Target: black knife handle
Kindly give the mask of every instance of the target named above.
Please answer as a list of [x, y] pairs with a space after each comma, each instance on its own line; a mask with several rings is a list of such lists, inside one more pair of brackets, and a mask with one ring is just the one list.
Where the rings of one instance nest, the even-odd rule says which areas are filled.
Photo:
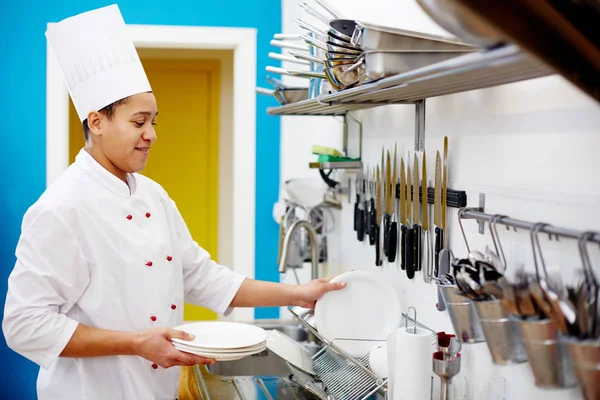
[[414, 250], [413, 248], [414, 256], [414, 261], [415, 271], [419, 271], [422, 269], [421, 264], [421, 242], [422, 244], [421, 235], [421, 226], [417, 224], [413, 225], [414, 235]]
[[384, 231], [383, 246], [383, 252], [384, 256], [387, 256], [388, 252], [388, 240], [390, 224], [390, 215], [385, 213], [384, 218], [384, 222], [383, 227]]
[[376, 242], [375, 228], [376, 222], [376, 214], [375, 203], [373, 198], [371, 198], [370, 201], [370, 207], [369, 218], [370, 220], [368, 226], [370, 234], [370, 239], [369, 241], [370, 245], [374, 245]]
[[397, 244], [398, 238], [397, 225], [397, 221], [392, 221], [391, 224], [389, 233], [388, 238], [388, 262], [392, 263], [395, 262], [396, 256]]
[[435, 265], [434, 276], [440, 278], [438, 277], [439, 265], [439, 252], [441, 251], [443, 242], [443, 231], [441, 228], [437, 227], [435, 229], [435, 246], [434, 250], [435, 258]]
[[377, 224], [375, 224], [374, 229], [374, 234], [375, 238], [377, 238], [375, 246], [376, 250], [376, 266], [380, 266], [383, 264], [381, 255], [381, 251], [379, 238], [380, 232], [380, 226]]
[[408, 278], [413, 279], [415, 274], [414, 263], [414, 250], [413, 252], [414, 244], [414, 230], [406, 228], [406, 233], [406, 273]]
[[401, 269], [405, 271], [406, 265], [406, 236], [407, 228], [404, 224], [401, 227], [401, 238], [400, 242], [401, 246]]
[[354, 205], [354, 227], [353, 225], [354, 231], [357, 231], [358, 227], [358, 223], [359, 205], [359, 201], [357, 200]]
[[356, 221], [357, 225], [357, 237], [358, 241], [362, 242], [364, 239], [365, 229], [364, 222], [364, 218], [365, 210], [359, 208], [358, 211], [358, 217]]

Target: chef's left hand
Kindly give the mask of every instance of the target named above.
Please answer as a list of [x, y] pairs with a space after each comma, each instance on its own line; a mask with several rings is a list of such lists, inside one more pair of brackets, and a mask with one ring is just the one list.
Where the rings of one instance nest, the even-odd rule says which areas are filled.
[[296, 300], [294, 305], [306, 308], [314, 308], [317, 300], [319, 300], [326, 292], [343, 289], [347, 284], [344, 282], [330, 283], [331, 278], [320, 278], [322, 279], [317, 279], [305, 284], [297, 286]]

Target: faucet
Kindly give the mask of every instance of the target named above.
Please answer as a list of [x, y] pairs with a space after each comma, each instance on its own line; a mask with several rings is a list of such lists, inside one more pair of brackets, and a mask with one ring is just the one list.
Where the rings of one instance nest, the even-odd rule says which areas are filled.
[[308, 237], [311, 248], [311, 280], [317, 279], [319, 274], [318, 270], [319, 262], [319, 250], [317, 232], [311, 223], [306, 220], [298, 220], [291, 225], [285, 235], [282, 247], [283, 248], [280, 259], [279, 268], [278, 270], [281, 274], [286, 272], [288, 254], [292, 236], [297, 229], [304, 227], [308, 233]]

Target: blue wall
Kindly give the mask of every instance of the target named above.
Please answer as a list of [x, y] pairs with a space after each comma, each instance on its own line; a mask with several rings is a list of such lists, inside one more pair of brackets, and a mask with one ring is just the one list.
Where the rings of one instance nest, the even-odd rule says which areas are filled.
[[[44, 34], [47, 22], [55, 22], [75, 14], [114, 3], [110, 1], [81, 0], [72, 2], [64, 1], [42, 1], [31, 4], [9, 1], [0, 1], [0, 111], [0, 136], [3, 150], [0, 159], [0, 187], [3, 193], [0, 197], [0, 209], [2, 213], [0, 244], [0, 295], [3, 313], [7, 279], [15, 261], [14, 250], [19, 236], [22, 217], [26, 210], [45, 190], [45, 134], [46, 40]], [[253, 27], [258, 29], [257, 57], [257, 85], [264, 86], [265, 67], [268, 63], [269, 42], [273, 35], [281, 31], [281, 0], [235, 0], [226, 2], [189, 0], [172, 2], [155, 0], [123, 0], [118, 3], [126, 22], [136, 24], [219, 26], [240, 27]], [[276, 103], [266, 96], [257, 96], [256, 233], [256, 279], [277, 281], [277, 226], [272, 221], [272, 204], [277, 200], [279, 176], [279, 118], [267, 116], [265, 108]], [[39, 367], [10, 350], [2, 338], [0, 347], [0, 398], [36, 399], [35, 382]], [[278, 308], [258, 309], [256, 313], [257, 318], [278, 317]]]

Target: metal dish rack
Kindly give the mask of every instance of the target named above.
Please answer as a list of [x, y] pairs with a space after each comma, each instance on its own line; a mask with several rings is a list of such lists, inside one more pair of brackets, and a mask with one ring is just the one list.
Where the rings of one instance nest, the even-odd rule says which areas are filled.
[[[312, 357], [313, 368], [316, 373], [316, 378], [286, 362], [292, 373], [295, 380], [307, 390], [322, 400], [364, 400], [378, 392], [384, 396], [387, 391], [388, 380], [380, 378], [373, 373], [369, 366], [369, 354], [359, 358], [351, 356], [337, 346], [334, 342], [347, 341], [360, 341], [385, 342], [385, 340], [377, 340], [342, 338], [335, 338], [330, 341], [321, 336], [318, 331], [296, 313], [290, 306], [288, 310], [314, 335], [323, 343], [324, 347]], [[436, 343], [436, 332], [403, 313], [400, 326], [404, 325], [409, 322], [422, 329], [432, 332], [432, 346]]]

